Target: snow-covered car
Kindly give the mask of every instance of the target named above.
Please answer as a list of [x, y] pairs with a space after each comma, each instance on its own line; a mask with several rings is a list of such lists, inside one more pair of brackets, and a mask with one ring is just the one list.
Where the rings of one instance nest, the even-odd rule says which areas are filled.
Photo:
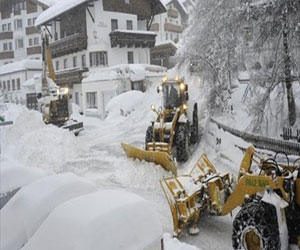
[[153, 208], [153, 204], [136, 195], [126, 191], [116, 190], [103, 190], [72, 199], [58, 206], [47, 218], [35, 234], [21, 250], [99, 250], [116, 250], [120, 249], [125, 250], [157, 250], [161, 249], [162, 235], [162, 228], [157, 215]]
[[0, 250], [18, 250], [24, 245], [37, 230], [49, 214], [57, 206], [70, 199], [96, 191], [96, 186], [73, 174], [68, 173], [66, 174], [59, 174], [45, 177], [33, 182], [30, 184], [21, 188], [12, 198], [0, 211]]

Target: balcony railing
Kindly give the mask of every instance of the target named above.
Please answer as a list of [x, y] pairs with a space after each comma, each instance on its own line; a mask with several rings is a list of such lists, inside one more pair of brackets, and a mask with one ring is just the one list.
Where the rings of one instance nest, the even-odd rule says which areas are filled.
[[40, 46], [33, 46], [35, 47], [31, 47], [27, 48], [27, 55], [41, 54], [42, 52], [42, 47]]
[[0, 52], [0, 60], [9, 59], [13, 59], [14, 57], [14, 52], [12, 51], [7, 51], [3, 52]]
[[112, 48], [118, 46], [121, 48], [124, 47], [128, 47], [128, 48], [132, 47], [139, 48], [139, 47], [146, 48], [153, 48], [155, 44], [156, 33], [145, 31], [124, 31], [116, 30], [110, 33], [111, 42], [111, 46]]
[[6, 32], [1, 32], [0, 35], [0, 40], [11, 39], [13, 39], [13, 32], [11, 31], [4, 31]]
[[54, 58], [81, 51], [87, 49], [87, 36], [84, 34], [74, 34], [69, 36], [68, 36], [52, 43], [50, 44], [51, 54], [53, 58]]
[[82, 74], [87, 71], [89, 71], [85, 68], [86, 69], [75, 68], [71, 68], [73, 69], [68, 69], [61, 71], [59, 71], [55, 72], [56, 76], [56, 84], [60, 86], [70, 86], [74, 84], [81, 84], [82, 80]]
[[26, 27], [26, 35], [37, 34], [39, 33], [38, 29], [35, 27], [33, 26], [29, 26], [31, 27]]
[[180, 25], [170, 24], [172, 23], [165, 23], [164, 26], [165, 31], [173, 32], [182, 33], [184, 29], [184, 27]]

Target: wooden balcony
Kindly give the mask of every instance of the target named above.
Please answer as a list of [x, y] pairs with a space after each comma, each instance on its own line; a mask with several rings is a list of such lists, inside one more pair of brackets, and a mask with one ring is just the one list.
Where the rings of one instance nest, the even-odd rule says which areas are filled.
[[54, 42], [50, 44], [51, 54], [53, 58], [54, 58], [81, 51], [87, 49], [87, 37], [85, 34], [81, 34], [77, 33], [79, 34], [74, 34]]
[[13, 32], [11, 31], [4, 31], [6, 32], [1, 32], [0, 35], [0, 42], [2, 40], [9, 39], [13, 39]]
[[177, 25], [169, 23], [165, 23], [164, 26], [165, 31], [173, 32], [182, 33], [184, 29], [185, 28], [181, 25]]
[[173, 9], [168, 9], [168, 13], [167, 11], [168, 17], [174, 18], [178, 18], [179, 15], [177, 10]]
[[152, 32], [142, 31], [121, 31], [117, 30], [110, 33], [111, 43], [111, 47], [113, 48], [119, 46], [120, 48], [124, 47], [128, 47], [128, 48], [132, 47], [139, 48], [139, 47], [146, 48], [153, 48], [155, 44], [155, 42], [156, 34]]
[[32, 47], [28, 47], [27, 50], [27, 55], [41, 54], [42, 52], [42, 47], [40, 46], [36, 46]]
[[83, 73], [88, 71], [87, 69], [73, 68], [69, 69], [55, 72], [56, 76], [56, 84], [60, 86], [71, 86], [74, 84], [81, 84], [82, 80], [83, 76], [82, 78]]
[[14, 57], [14, 51], [6, 51], [4, 52], [0, 52], [0, 60], [9, 59], [13, 59]]
[[37, 34], [39, 34], [39, 30], [35, 27], [33, 26], [29, 26], [31, 27], [26, 27], [26, 35]]

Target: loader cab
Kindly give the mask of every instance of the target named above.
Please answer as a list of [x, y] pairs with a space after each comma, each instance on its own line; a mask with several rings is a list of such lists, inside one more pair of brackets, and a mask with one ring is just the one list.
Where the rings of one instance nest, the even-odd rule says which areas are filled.
[[182, 79], [181, 79], [177, 77], [170, 79], [166, 78], [165, 77], [161, 86], [160, 86], [158, 90], [162, 90], [163, 94], [163, 105], [165, 109], [175, 109], [186, 103], [188, 100], [187, 86]]

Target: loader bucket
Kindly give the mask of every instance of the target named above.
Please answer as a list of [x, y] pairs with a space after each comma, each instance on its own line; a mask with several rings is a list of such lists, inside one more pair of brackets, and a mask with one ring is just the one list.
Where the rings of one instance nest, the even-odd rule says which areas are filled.
[[121, 145], [125, 152], [128, 158], [136, 158], [140, 160], [144, 160], [149, 162], [153, 162], [157, 164], [162, 166], [165, 170], [170, 171], [176, 176], [177, 174], [177, 168], [174, 162], [166, 152], [152, 151], [141, 149], [125, 143], [121, 143]]

